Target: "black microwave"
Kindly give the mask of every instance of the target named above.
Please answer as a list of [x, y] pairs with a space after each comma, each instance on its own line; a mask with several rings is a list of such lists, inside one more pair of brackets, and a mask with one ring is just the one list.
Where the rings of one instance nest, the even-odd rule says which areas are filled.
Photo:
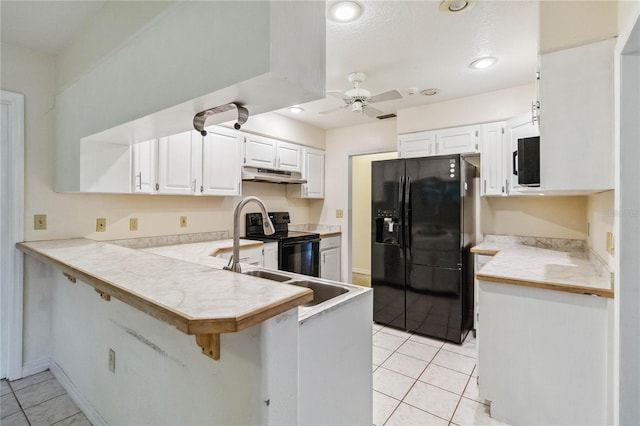
[[540, 187], [540, 136], [517, 139], [517, 150], [512, 153], [512, 173], [518, 177], [518, 185], [532, 187]]

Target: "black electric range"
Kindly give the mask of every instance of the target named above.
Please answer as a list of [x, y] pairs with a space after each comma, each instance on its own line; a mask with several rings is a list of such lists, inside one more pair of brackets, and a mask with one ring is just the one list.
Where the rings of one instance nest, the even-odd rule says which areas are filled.
[[268, 215], [274, 225], [275, 233], [271, 235], [265, 235], [262, 226], [262, 217], [260, 213], [246, 213], [246, 239], [278, 243], [278, 269], [317, 277], [319, 276], [319, 252], [320, 234], [298, 231], [289, 231], [290, 216], [288, 212], [269, 212]]

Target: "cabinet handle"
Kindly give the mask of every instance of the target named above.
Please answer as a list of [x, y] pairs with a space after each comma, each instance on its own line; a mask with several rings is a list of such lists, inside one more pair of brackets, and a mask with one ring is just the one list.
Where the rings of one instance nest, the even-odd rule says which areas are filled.
[[276, 165], [276, 160], [277, 160], [274, 156], [273, 162], [273, 166], [274, 168], [278, 167]]
[[157, 182], [155, 186], [156, 191], [159, 191], [159, 185]]
[[141, 173], [140, 171], [136, 176], [138, 180], [138, 189], [142, 190]]
[[509, 189], [510, 183], [509, 185], [509, 180], [504, 181], [506, 182], [506, 192], [508, 195], [509, 191]]
[[534, 125], [537, 120], [539, 123], [539, 116], [540, 102], [536, 101], [531, 103], [531, 111], [532, 115], [531, 122]]
[[486, 191], [486, 178], [484, 181], [484, 187], [483, 192], [486, 196], [487, 189]]
[[196, 190], [196, 179], [194, 179], [192, 185], [192, 190], [195, 194]]

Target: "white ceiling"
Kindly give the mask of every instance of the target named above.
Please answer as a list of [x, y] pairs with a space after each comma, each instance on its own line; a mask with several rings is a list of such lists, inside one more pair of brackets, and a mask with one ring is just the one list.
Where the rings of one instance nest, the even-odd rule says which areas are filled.
[[[386, 113], [395, 112], [400, 109], [467, 96], [533, 82], [537, 61], [538, 19], [538, 0], [478, 0], [473, 9], [457, 13], [444, 13], [439, 10], [440, 1], [389, 1], [361, 1], [364, 11], [362, 17], [353, 23], [344, 24], [327, 20], [327, 90], [348, 91], [351, 87], [346, 77], [352, 71], [366, 72], [367, 78], [361, 86], [371, 91], [373, 95], [393, 89], [400, 91], [404, 98], [375, 104], [376, 108]], [[72, 39], [82, 32], [104, 5], [106, 1], [13, 1], [2, 0], [0, 4], [2, 17], [1, 40], [53, 54], [60, 52]], [[285, 110], [277, 113], [326, 129], [367, 123], [378, 120], [345, 109], [325, 115], [317, 113], [343, 105], [340, 99], [329, 96], [325, 99], [304, 104], [305, 112], [295, 115]], [[482, 56], [496, 56], [499, 62], [493, 67], [485, 70], [471, 70], [468, 63]], [[411, 86], [419, 89], [436, 88], [440, 91], [436, 96], [406, 95], [405, 90]]]

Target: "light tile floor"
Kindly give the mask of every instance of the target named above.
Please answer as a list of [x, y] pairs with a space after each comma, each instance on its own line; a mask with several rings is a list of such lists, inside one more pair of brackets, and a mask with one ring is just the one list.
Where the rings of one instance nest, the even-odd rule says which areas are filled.
[[409, 425], [500, 425], [504, 424], [489, 417], [489, 406], [479, 397], [475, 371], [476, 363], [475, 339], [471, 332], [461, 345], [441, 341], [374, 324], [373, 329], [373, 420], [374, 426]]
[[59, 383], [48, 370], [16, 381], [1, 380], [1, 390], [0, 425], [5, 426], [21, 426], [25, 425], [38, 426], [90, 426], [91, 424], [85, 416], [73, 402]]

